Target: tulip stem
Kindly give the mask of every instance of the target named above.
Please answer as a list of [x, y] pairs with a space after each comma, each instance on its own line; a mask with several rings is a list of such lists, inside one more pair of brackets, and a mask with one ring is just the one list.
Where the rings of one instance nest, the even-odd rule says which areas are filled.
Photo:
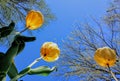
[[19, 32], [21, 33], [27, 30], [28, 28], [29, 27], [26, 28], [23, 30]]
[[38, 58], [33, 61], [28, 67], [31, 67], [41, 60], [43, 57], [42, 56]]
[[107, 64], [110, 74], [111, 74], [115, 81], [119, 81], [118, 80], [115, 75], [110, 68], [108, 64]]

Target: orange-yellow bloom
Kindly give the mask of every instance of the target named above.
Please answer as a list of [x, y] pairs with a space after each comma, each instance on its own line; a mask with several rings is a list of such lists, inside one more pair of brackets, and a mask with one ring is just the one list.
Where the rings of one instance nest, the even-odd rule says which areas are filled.
[[33, 10], [29, 11], [26, 17], [26, 27], [31, 30], [34, 30], [42, 26], [43, 22], [44, 22], [44, 18], [41, 12]]
[[110, 66], [108, 67], [110, 67], [115, 65], [116, 59], [116, 53], [113, 49], [106, 47], [101, 48], [97, 49], [94, 55], [94, 60], [97, 61], [95, 62], [101, 66], [106, 67]]
[[60, 53], [60, 49], [58, 47], [56, 43], [50, 42], [45, 42], [42, 46], [40, 52], [43, 59], [44, 60], [48, 62], [52, 62], [57, 60], [59, 57]]

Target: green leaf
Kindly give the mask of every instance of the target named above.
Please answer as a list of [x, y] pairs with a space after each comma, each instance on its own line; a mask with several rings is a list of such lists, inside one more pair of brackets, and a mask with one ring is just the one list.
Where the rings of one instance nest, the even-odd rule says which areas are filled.
[[8, 74], [8, 75], [11, 79], [18, 75], [18, 72], [16, 67], [14, 63], [12, 63], [9, 69]]
[[11, 46], [7, 51], [4, 57], [5, 62], [8, 64], [9, 64], [11, 63], [11, 65], [14, 58], [17, 54], [19, 46], [19, 44], [15, 41], [17, 40], [14, 40]]
[[[12, 64], [12, 60], [11, 62], [5, 61], [8, 60], [4, 58], [6, 58], [4, 53], [0, 52], [0, 81], [7, 81], [5, 80], [4, 80], [6, 76], [6, 75], [8, 72]], [[13, 74], [12, 72], [11, 74]], [[15, 72], [14, 71], [14, 73], [15, 73]], [[15, 76], [16, 76], [16, 75], [15, 74]]]
[[11, 32], [14, 30], [15, 24], [13, 21], [8, 25], [10, 26], [7, 26], [0, 28], [0, 38], [6, 37], [11, 34]]
[[19, 43], [19, 47], [18, 50], [17, 55], [21, 53], [19, 52], [22, 52], [25, 46], [25, 43], [23, 42], [22, 41], [20, 45]]
[[33, 69], [31, 69], [28, 73], [29, 75], [33, 75], [38, 74], [38, 75], [47, 76], [52, 72], [57, 69], [55, 68], [57, 67], [48, 68], [50, 67], [44, 66], [40, 66], [40, 67]]
[[27, 73], [29, 73], [27, 72], [31, 70], [30, 69], [32, 68], [28, 67], [26, 68], [19, 73], [19, 75], [23, 75]]
[[23, 69], [19, 74], [10, 80], [11, 81], [15, 81], [20, 78], [26, 75], [27, 73], [28, 75], [28, 71], [29, 72], [31, 68], [30, 67], [26, 67], [28, 68]]
[[16, 56], [18, 48], [18, 45], [14, 44], [16, 45], [12, 45], [7, 51], [6, 54], [2, 53], [0, 53], [0, 78], [1, 76], [0, 81], [2, 81], [2, 78], [6, 77], [7, 72], [8, 72], [11, 65], [13, 61], [13, 58]]
[[20, 36], [16, 38], [19, 40], [21, 40], [25, 42], [31, 42], [36, 40], [36, 37], [32, 37], [24, 36], [18, 35]]
[[17, 36], [16, 34], [15, 39], [14, 41], [18, 43], [19, 43], [19, 45], [17, 55], [21, 52], [22, 52], [25, 46], [25, 42], [31, 42], [37, 39], [34, 37], [30, 37], [18, 35]]
[[[2, 81], [6, 81], [6, 77], [4, 77], [3, 76]], [[1, 80], [1, 79], [0, 78], [0, 80]]]

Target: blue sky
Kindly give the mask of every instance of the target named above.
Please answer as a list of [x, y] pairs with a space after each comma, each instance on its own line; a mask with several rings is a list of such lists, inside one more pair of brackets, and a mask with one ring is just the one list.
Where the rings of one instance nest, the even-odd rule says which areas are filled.
[[[62, 40], [64, 40], [70, 33], [74, 29], [73, 25], [78, 21], [82, 23], [85, 22], [86, 18], [88, 21], [91, 15], [92, 16], [96, 18], [99, 18], [105, 14], [105, 10], [107, 9], [109, 4], [107, 0], [46, 0], [46, 2], [53, 13], [56, 17], [57, 19], [53, 21], [49, 24], [45, 28], [41, 29], [39, 33], [37, 33], [33, 34], [37, 37], [37, 40], [33, 42], [29, 43], [27, 43], [25, 48], [22, 53], [18, 56], [16, 57], [15, 62], [19, 71], [20, 71], [31, 63], [32, 61], [40, 56], [40, 48], [43, 43], [47, 41], [49, 41], [56, 42], [59, 46], [61, 50], [62, 48]], [[29, 75], [22, 78], [20, 78], [24, 80], [25, 81], [62, 81], [56, 77], [56, 78], [51, 75], [50, 75], [46, 77], [36, 75], [34, 76], [29, 76]], [[50, 63], [48, 63], [42, 60], [33, 67], [35, 67], [43, 65], [47, 65], [51, 67], [55, 65], [53, 64], [56, 62]], [[6, 80], [9, 81], [9, 79]], [[73, 81], [72, 79], [71, 81]]]

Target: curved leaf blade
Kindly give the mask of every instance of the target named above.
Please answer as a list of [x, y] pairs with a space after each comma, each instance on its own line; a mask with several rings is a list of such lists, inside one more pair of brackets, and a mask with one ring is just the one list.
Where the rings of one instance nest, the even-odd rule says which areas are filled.
[[11, 79], [18, 75], [18, 72], [16, 67], [14, 63], [12, 63], [10, 69], [9, 67], [8, 75]]
[[50, 67], [45, 66], [41, 66], [34, 69], [32, 69], [27, 73], [30, 75], [36, 75], [36, 74], [44, 76], [48, 76], [49, 74], [55, 70], [56, 70], [56, 67], [48, 68]]

